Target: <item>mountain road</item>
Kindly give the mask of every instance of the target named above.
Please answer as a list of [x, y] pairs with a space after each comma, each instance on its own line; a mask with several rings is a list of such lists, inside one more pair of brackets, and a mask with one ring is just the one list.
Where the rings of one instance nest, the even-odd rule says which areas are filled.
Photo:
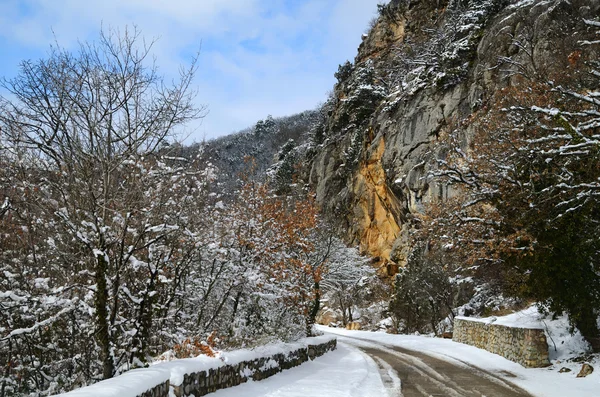
[[532, 395], [505, 379], [516, 376], [505, 371], [498, 374], [492, 373], [461, 361], [444, 359], [420, 352], [387, 345], [352, 337], [338, 337], [340, 342], [357, 348], [374, 360], [379, 367], [381, 377], [390, 396], [417, 397], [431, 397], [435, 396], [454, 397], [532, 397]]

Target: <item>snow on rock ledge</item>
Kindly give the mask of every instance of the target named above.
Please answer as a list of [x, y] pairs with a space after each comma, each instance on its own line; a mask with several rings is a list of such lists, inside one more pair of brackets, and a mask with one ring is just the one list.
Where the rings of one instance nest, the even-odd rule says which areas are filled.
[[537, 327], [528, 328], [511, 326], [498, 323], [491, 320], [485, 321], [474, 319], [457, 317], [454, 322], [453, 341], [463, 343], [477, 347], [499, 355], [527, 367], [545, 367], [550, 365], [549, 358], [548, 346], [544, 330]]
[[250, 379], [255, 381], [261, 380], [320, 356], [337, 348], [337, 339], [332, 336], [322, 336], [311, 338], [306, 338], [294, 343], [266, 345], [252, 350], [240, 350], [223, 353], [218, 359], [204, 356], [195, 358], [178, 360], [156, 364], [146, 368], [132, 370], [114, 378], [58, 396], [67, 397], [167, 397], [172, 396], [171, 389], [176, 397], [195, 395], [200, 396], [218, 390], [238, 385]]

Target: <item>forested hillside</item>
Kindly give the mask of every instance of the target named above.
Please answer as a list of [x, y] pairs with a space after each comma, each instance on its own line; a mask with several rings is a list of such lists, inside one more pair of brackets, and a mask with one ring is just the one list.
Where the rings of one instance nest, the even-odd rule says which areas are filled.
[[[309, 132], [317, 122], [318, 115], [317, 111], [306, 111], [295, 115], [279, 118], [268, 116], [263, 120], [259, 120], [254, 126], [230, 135], [199, 143], [188, 145], [177, 144], [166, 149], [170, 155], [175, 155], [190, 159], [198, 155], [205, 168], [211, 169], [220, 192], [234, 192], [237, 185], [242, 178], [265, 182], [267, 178], [267, 171], [271, 168], [271, 173], [276, 172], [269, 177], [278, 178], [283, 178], [276, 175], [277, 163], [283, 161], [287, 155], [298, 150], [297, 148], [305, 145], [309, 138]], [[289, 156], [286, 162], [292, 167], [297, 163], [297, 157], [292, 160]], [[290, 169], [287, 177], [283, 182], [288, 183], [293, 169]]]

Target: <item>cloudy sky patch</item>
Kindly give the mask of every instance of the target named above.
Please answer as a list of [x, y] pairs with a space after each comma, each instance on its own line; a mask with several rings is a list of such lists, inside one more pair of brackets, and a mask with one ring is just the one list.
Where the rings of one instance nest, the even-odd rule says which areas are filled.
[[208, 106], [209, 113], [200, 123], [189, 126], [190, 136], [188, 142], [224, 135], [250, 126], [267, 115], [282, 116], [313, 108], [326, 99], [326, 94], [333, 86], [337, 65], [355, 56], [362, 34], [375, 14], [378, 0], [55, 0], [1, 0], [0, 5], [0, 76], [12, 77], [17, 74], [19, 61], [26, 59], [38, 59], [44, 57], [55, 38], [62, 47], [76, 48], [78, 40], [95, 40], [101, 27], [119, 29], [136, 25], [147, 40], [159, 38], [152, 48], [161, 72], [169, 76], [176, 75], [178, 66], [189, 61], [195, 52], [200, 49], [199, 71], [195, 82], [199, 90], [198, 102]]

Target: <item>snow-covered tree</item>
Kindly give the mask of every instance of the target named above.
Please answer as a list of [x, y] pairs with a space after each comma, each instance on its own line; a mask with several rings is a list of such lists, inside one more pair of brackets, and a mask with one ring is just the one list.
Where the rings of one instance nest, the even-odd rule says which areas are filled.
[[323, 278], [320, 284], [323, 297], [328, 307], [338, 309], [342, 314], [342, 321], [343, 325], [353, 321], [353, 310], [356, 305], [364, 303], [369, 300], [370, 286], [378, 281], [375, 270], [368, 258], [360, 254], [357, 248], [348, 247], [340, 240], [330, 233], [320, 239], [322, 246], [320, 251], [326, 258], [326, 263]]
[[[477, 133], [466, 150], [461, 149], [462, 131], [456, 129], [449, 146], [456, 148], [446, 160], [440, 162], [440, 176], [462, 193], [440, 206], [433, 204], [424, 218], [423, 228], [431, 232], [437, 244], [447, 247], [467, 263], [500, 281], [504, 290], [512, 294], [545, 302], [552, 312], [568, 312], [574, 325], [591, 341], [598, 336], [597, 320], [600, 295], [598, 208], [598, 185], [600, 157], [598, 152], [600, 67], [596, 54], [591, 47], [597, 46], [598, 41], [588, 40], [577, 43], [565, 53], [558, 54], [565, 69], [553, 74], [546, 80], [541, 80], [539, 75], [522, 75], [509, 87], [501, 91], [474, 119]], [[593, 31], [599, 26], [598, 22], [585, 20], [579, 29]]]
[[46, 60], [23, 62], [18, 77], [1, 82], [12, 98], [0, 98], [1, 155], [9, 164], [2, 178], [2, 200], [11, 204], [3, 219], [7, 230], [20, 230], [18, 235], [3, 234], [3, 263], [5, 290], [1, 303], [9, 308], [1, 340], [5, 375], [3, 387], [47, 393], [100, 378], [108, 378], [124, 368], [141, 360], [161, 346], [161, 342], [151, 342], [152, 328], [160, 316], [165, 314], [176, 290], [168, 283], [175, 283], [189, 258], [186, 249], [177, 244], [185, 235], [189, 216], [184, 209], [200, 205], [199, 182], [185, 165], [167, 163], [159, 151], [180, 125], [201, 115], [201, 110], [194, 108], [190, 86], [195, 70], [194, 62], [172, 86], [166, 84], [153, 66], [145, 66], [150, 47], [139, 47], [138, 32], [126, 31], [122, 36], [112, 33], [102, 33], [99, 43], [83, 43], [76, 54], [54, 47]]

